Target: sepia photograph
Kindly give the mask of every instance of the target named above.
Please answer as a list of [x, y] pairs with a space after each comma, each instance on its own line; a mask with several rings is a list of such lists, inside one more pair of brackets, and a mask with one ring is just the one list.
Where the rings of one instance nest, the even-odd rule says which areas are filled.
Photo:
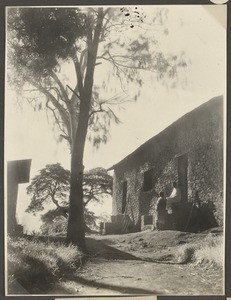
[[4, 178], [5, 270], [5, 294], [9, 296], [35, 295], [72, 296], [116, 296], [149, 295], [150, 299], [156, 299], [156, 295], [224, 295], [225, 269], [224, 265], [225, 251], [226, 156], [227, 110], [226, 88], [227, 80], [227, 5], [156, 5], [45, 6], [6, 6], [5, 11], [6, 20], [5, 105]]

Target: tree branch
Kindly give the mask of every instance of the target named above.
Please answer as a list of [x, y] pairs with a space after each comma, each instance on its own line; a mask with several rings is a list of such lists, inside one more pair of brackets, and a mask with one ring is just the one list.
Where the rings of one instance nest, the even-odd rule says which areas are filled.
[[82, 76], [84, 76], [85, 68], [86, 70], [87, 60], [87, 48], [85, 49], [81, 52], [80, 61], [81, 70]]
[[56, 74], [52, 71], [51, 72], [50, 76], [51, 74], [51, 76], [55, 81], [58, 85], [61, 91], [63, 98], [62, 100], [66, 103], [70, 102], [69, 101], [69, 99], [66, 91], [62, 83]]
[[55, 199], [54, 194], [50, 194], [52, 199], [52, 201], [57, 207], [61, 212], [64, 217], [67, 218], [68, 218], [68, 212], [67, 214], [68, 209], [67, 207], [63, 207], [59, 205], [58, 200]]
[[77, 78], [77, 82], [78, 88], [80, 94], [79, 98], [80, 98], [82, 94], [83, 96], [83, 74], [81, 72], [81, 66], [79, 62], [77, 54], [75, 52], [73, 59], [74, 64]]
[[124, 64], [115, 60], [112, 55], [108, 52], [109, 58], [107, 58], [103, 56], [102, 56], [99, 58], [107, 61], [108, 61], [113, 64], [113, 65], [118, 67], [118, 66], [131, 69], [142, 70], [146, 70], [154, 73], [158, 73], [158, 72], [152, 69], [148, 69], [143, 67], [136, 66], [132, 66]]
[[84, 203], [84, 207], [86, 207], [86, 206], [92, 199], [90, 196], [89, 199], [85, 202]]
[[67, 128], [69, 134], [71, 132], [70, 128], [71, 128], [69, 116], [68, 112], [66, 110], [57, 100], [48, 90], [38, 83], [33, 81], [33, 82], [30, 83], [33, 85], [42, 93], [49, 99], [54, 106], [59, 112], [60, 116]]
[[71, 140], [69, 136], [68, 135], [60, 134], [60, 138], [61, 137], [68, 141], [69, 143], [70, 144], [71, 144]]
[[47, 99], [46, 106], [49, 110], [51, 110], [55, 119], [56, 123], [58, 126], [61, 132], [63, 132], [65, 136], [69, 136], [67, 134], [61, 126], [60, 124], [60, 120], [58, 118], [55, 113], [55, 109], [53, 109], [49, 106], [48, 102], [49, 104], [49, 99]]
[[89, 113], [89, 115], [88, 119], [90, 119], [91, 116], [96, 113], [101, 112], [106, 112], [106, 110], [102, 109], [102, 104], [104, 103], [100, 103], [99, 105], [99, 109], [97, 110], [93, 110], [93, 111]]
[[80, 99], [80, 95], [76, 92], [76, 87], [74, 91], [69, 85], [66, 85], [68, 89], [69, 88], [75, 96], [79, 99]]

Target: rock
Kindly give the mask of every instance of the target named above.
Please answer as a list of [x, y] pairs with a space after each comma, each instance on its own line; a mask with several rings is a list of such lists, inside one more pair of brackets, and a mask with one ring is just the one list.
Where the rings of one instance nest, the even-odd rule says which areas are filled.
[[186, 244], [186, 241], [179, 241], [178, 244]]

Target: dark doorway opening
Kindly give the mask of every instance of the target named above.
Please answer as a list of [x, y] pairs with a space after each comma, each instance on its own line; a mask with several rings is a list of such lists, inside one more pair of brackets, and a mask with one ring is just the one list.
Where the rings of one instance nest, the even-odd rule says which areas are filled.
[[127, 196], [127, 181], [123, 181], [122, 192], [122, 214], [124, 214], [126, 208]]
[[143, 189], [144, 192], [151, 190], [153, 187], [153, 169], [152, 169], [145, 171], [144, 174]]
[[178, 163], [178, 185], [181, 191], [181, 200], [185, 202], [189, 201], [188, 200], [188, 175], [187, 177], [188, 169], [188, 154], [184, 154], [177, 157]]

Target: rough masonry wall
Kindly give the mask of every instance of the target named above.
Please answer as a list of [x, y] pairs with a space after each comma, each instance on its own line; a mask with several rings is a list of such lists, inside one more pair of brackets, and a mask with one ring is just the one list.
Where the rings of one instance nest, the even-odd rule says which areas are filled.
[[[113, 209], [113, 214], [118, 214], [122, 212], [122, 184], [123, 180], [127, 180], [128, 184], [127, 192], [128, 206], [127, 212], [135, 224], [139, 224], [141, 215], [146, 215], [154, 213], [155, 206], [159, 192], [163, 190], [168, 197], [172, 189], [172, 181], [177, 181], [178, 177], [177, 170], [177, 161], [176, 156], [184, 153], [188, 153], [188, 201], [194, 201], [196, 192], [198, 193], [200, 203], [206, 205], [214, 215], [217, 223], [221, 225], [223, 221], [223, 144], [222, 101], [214, 101], [208, 106], [204, 106], [195, 113], [186, 115], [168, 128], [156, 137], [150, 142], [143, 146], [141, 150], [115, 169], [114, 190], [114, 207], [116, 201], [117, 209]], [[153, 187], [150, 191], [144, 192], [143, 187], [144, 172], [153, 168]]]
[[123, 183], [126, 179], [127, 181], [127, 197], [126, 214], [128, 214], [133, 223], [136, 225], [139, 223], [140, 215], [140, 210], [139, 203], [137, 195], [138, 190], [139, 191], [141, 184], [139, 179], [139, 175], [136, 169], [131, 170], [133, 171], [123, 173], [117, 172], [114, 173], [114, 177], [113, 204], [113, 215], [120, 214], [122, 214], [122, 201], [123, 191], [122, 189]]
[[[199, 202], [205, 206], [211, 211], [213, 212], [216, 222], [220, 225], [222, 225], [223, 221], [224, 204], [223, 197], [224, 197], [223, 190], [223, 152], [222, 137], [223, 133], [222, 126], [217, 126], [217, 131], [209, 131], [199, 134], [193, 150], [190, 154], [188, 177], [188, 185], [189, 199], [192, 201], [195, 197], [195, 192], [198, 191]], [[207, 126], [214, 126], [216, 121], [212, 118], [207, 124]]]
[[[153, 214], [158, 196], [160, 191], [164, 191], [166, 195], [170, 194], [172, 187], [172, 180], [176, 180], [177, 177], [175, 165], [176, 165], [175, 160], [170, 160], [164, 168], [166, 162], [164, 159], [160, 160], [156, 159], [151, 162], [147, 162], [142, 165], [134, 167], [133, 169], [122, 172], [115, 172], [114, 182], [113, 207], [113, 215], [120, 214], [122, 213], [122, 184], [124, 180], [127, 180], [127, 208], [126, 212], [135, 225], [140, 225], [140, 215], [146, 215]], [[151, 168], [153, 168], [153, 187], [151, 190], [144, 192], [143, 187], [144, 172]]]
[[[112, 215], [116, 215], [119, 214], [120, 210], [120, 207], [118, 206], [122, 205], [122, 203], [119, 199], [122, 197], [122, 193], [120, 198], [121, 189], [120, 184], [120, 179], [118, 174], [114, 171], [113, 178], [113, 184], [112, 199], [113, 197], [112, 206]], [[122, 208], [121, 209], [122, 211]]]

